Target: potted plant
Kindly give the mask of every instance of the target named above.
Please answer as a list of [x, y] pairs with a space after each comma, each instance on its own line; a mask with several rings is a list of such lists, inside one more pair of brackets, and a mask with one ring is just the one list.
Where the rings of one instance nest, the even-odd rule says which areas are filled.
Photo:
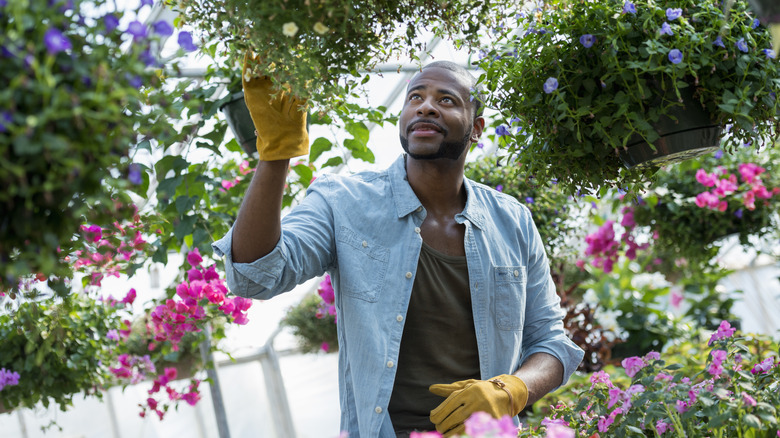
[[516, 117], [523, 129], [512, 137], [508, 150], [525, 172], [544, 182], [554, 178], [569, 192], [580, 190], [594, 193], [605, 187], [636, 189], [638, 184], [648, 181], [660, 165], [716, 150], [726, 125], [733, 125], [722, 146], [728, 153], [746, 143], [760, 144], [776, 137], [780, 71], [772, 50], [769, 32], [749, 14], [745, 0], [735, 1], [728, 14], [718, 0], [631, 1], [613, 0], [595, 2], [567, 0], [547, 3], [521, 16], [487, 52], [478, 65], [486, 71], [480, 80], [489, 93], [488, 102], [510, 117]]
[[660, 261], [659, 268], [663, 273], [683, 269], [690, 270], [698, 266], [704, 267], [714, 260], [723, 244], [725, 237], [735, 235], [742, 247], [757, 247], [760, 242], [770, 240], [780, 225], [778, 215], [780, 208], [780, 151], [776, 148], [768, 148], [759, 152], [751, 147], [743, 147], [731, 154], [718, 151], [699, 160], [692, 160], [664, 167], [656, 174], [656, 183], [637, 200], [630, 197], [615, 198], [614, 208], [629, 209], [636, 224], [652, 236], [650, 252]]
[[173, 29], [167, 22], [159, 22], [150, 27], [134, 19], [134, 11], [116, 10], [114, 2], [102, 0], [86, 1], [8, 0], [0, 2], [0, 84], [0, 140], [0, 185], [4, 188], [0, 193], [0, 290], [15, 289], [20, 277], [33, 274], [63, 278], [72, 274], [71, 266], [62, 260], [71, 251], [71, 240], [84, 222], [110, 224], [118, 218], [132, 217], [134, 211], [123, 208], [131, 200], [121, 189], [141, 183], [142, 175], [132, 163], [128, 153], [133, 145], [173, 138], [171, 120], [177, 118], [176, 109], [166, 104], [172, 96], [171, 90], [162, 90], [163, 82], [155, 69], [161, 62], [155, 58], [154, 49], [161, 39], [173, 34]]
[[357, 2], [342, 0], [295, 1], [281, 0], [244, 1], [234, 0], [207, 1], [199, 0], [178, 3], [184, 21], [199, 27], [206, 39], [226, 42], [228, 55], [242, 60], [246, 50], [253, 50], [262, 65], [256, 66], [257, 71], [269, 75], [277, 86], [283, 85], [295, 95], [312, 101], [331, 102], [349, 94], [361, 80], [360, 70], [369, 70], [384, 62], [389, 62], [401, 54], [408, 54], [413, 60], [425, 47], [425, 43], [417, 39], [423, 32], [430, 30], [439, 35], [457, 37], [466, 44], [476, 42], [481, 29], [495, 26], [505, 14], [509, 2], [501, 1], [460, 0], [438, 1], [420, 0]]

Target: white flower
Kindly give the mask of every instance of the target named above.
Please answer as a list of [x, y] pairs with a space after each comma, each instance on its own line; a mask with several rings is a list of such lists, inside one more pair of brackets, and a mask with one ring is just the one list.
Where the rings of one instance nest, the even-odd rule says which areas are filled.
[[299, 29], [297, 25], [293, 22], [288, 22], [283, 25], [283, 27], [282, 31], [285, 36], [292, 37], [296, 35]]
[[315, 32], [321, 35], [325, 34], [329, 31], [329, 27], [325, 26], [324, 24], [320, 22], [316, 22], [313, 28]]
[[588, 289], [583, 296], [582, 299], [584, 303], [593, 305], [598, 304], [599, 300], [599, 299], [594, 289]]

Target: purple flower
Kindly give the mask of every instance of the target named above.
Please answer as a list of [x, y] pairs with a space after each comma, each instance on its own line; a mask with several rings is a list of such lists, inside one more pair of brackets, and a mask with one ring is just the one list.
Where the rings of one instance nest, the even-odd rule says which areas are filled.
[[160, 35], [165, 37], [173, 35], [173, 28], [168, 22], [164, 20], [160, 20], [153, 24], [153, 29], [156, 34]]
[[723, 150], [719, 149], [714, 154], [714, 158], [719, 159], [721, 159], [723, 156]]
[[676, 49], [671, 49], [668, 55], [668, 59], [674, 64], [678, 64], [682, 61], [683, 57], [682, 53], [680, 50]]
[[11, 124], [12, 120], [12, 114], [6, 111], [4, 111], [0, 113], [0, 133], [7, 132], [7, 126]]
[[623, 8], [623, 13], [627, 13], [636, 14], [637, 12], [635, 4], [631, 2], [625, 2]]
[[47, 51], [50, 55], [54, 55], [62, 51], [72, 49], [72, 45], [70, 41], [62, 32], [55, 28], [51, 28], [44, 33], [44, 41]]
[[136, 75], [132, 75], [128, 73], [125, 76], [127, 81], [129, 85], [133, 86], [135, 88], [139, 89], [143, 86], [143, 82], [141, 77]]
[[740, 38], [736, 43], [737, 48], [741, 51], [747, 53], [749, 49], [748, 48], [747, 44], [744, 39], [745, 38]]
[[126, 32], [132, 35], [134, 40], [144, 39], [147, 35], [147, 29], [145, 25], [139, 21], [135, 20], [129, 24]]
[[6, 386], [18, 385], [19, 380], [20, 376], [17, 372], [13, 372], [4, 368], [0, 369], [0, 391]]
[[754, 18], [754, 19], [751, 26], [752, 29], [756, 29], [760, 24], [759, 20], [756, 18]]
[[668, 21], [672, 21], [677, 19], [677, 18], [681, 17], [682, 13], [682, 9], [680, 8], [667, 8], [666, 11], [666, 16]]
[[499, 137], [504, 136], [510, 135], [511, 134], [508, 128], [504, 125], [500, 125], [496, 130], [495, 132]]
[[106, 335], [106, 339], [117, 341], [119, 340], [118, 331], [115, 329], [110, 329]]
[[592, 34], [585, 34], [581, 36], [579, 40], [582, 45], [586, 48], [590, 48], [595, 43], [596, 39]]
[[724, 320], [720, 324], [718, 328], [715, 333], [713, 333], [708, 343], [710, 346], [716, 341], [723, 339], [729, 338], [733, 336], [736, 330], [736, 329], [731, 327], [729, 322]]
[[106, 33], [110, 33], [114, 31], [118, 26], [119, 24], [119, 20], [115, 15], [111, 14], [107, 14], [107, 15], [103, 17], [104, 24], [106, 29]]
[[516, 117], [512, 117], [514, 118], [510, 119], [510, 125], [515, 123], [519, 123], [521, 121], [520, 118]]
[[141, 2], [140, 7], [147, 6], [153, 6], [153, 0], [141, 0]]
[[558, 88], [558, 82], [556, 78], [549, 77], [545, 82], [543, 86], [544, 92], [548, 94], [552, 93], [554, 91]]
[[762, 51], [766, 56], [766, 57], [770, 59], [774, 59], [776, 56], [775, 52], [771, 49], [763, 49]]
[[740, 208], [734, 212], [734, 214], [738, 219], [742, 219], [743, 215], [743, 209]]
[[666, 22], [664, 22], [660, 31], [660, 34], [663, 35], [672, 35], [674, 34], [670, 25]]
[[725, 48], [725, 45], [722, 40], [720, 34], [713, 42], [713, 44], [722, 48]]
[[129, 167], [128, 179], [132, 184], [137, 185], [141, 184], [143, 181], [140, 165], [136, 163], [132, 163]]
[[534, 204], [534, 198], [532, 197], [526, 197], [525, 200], [526, 203], [529, 204]]
[[484, 148], [484, 144], [483, 142], [480, 142], [477, 144], [477, 148], [482, 149]]
[[142, 52], [139, 56], [139, 58], [145, 65], [149, 67], [153, 67], [158, 66], [158, 62], [154, 55], [152, 54], [151, 50], [147, 48], [147, 49]]
[[188, 52], [197, 50], [197, 46], [194, 45], [192, 37], [190, 33], [186, 31], [181, 31], [178, 36], [178, 43], [182, 49]]
[[500, 192], [503, 192], [503, 185], [500, 184], [496, 186], [495, 189]]

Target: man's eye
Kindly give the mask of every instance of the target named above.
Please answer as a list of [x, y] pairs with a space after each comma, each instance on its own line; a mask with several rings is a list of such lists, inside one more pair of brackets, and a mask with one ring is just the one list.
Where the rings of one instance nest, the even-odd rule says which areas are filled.
[[419, 99], [421, 98], [420, 95], [416, 94], [414, 94], [409, 96], [409, 100]]
[[452, 98], [448, 97], [445, 97], [440, 100], [443, 102], [450, 103], [454, 103], [454, 100]]

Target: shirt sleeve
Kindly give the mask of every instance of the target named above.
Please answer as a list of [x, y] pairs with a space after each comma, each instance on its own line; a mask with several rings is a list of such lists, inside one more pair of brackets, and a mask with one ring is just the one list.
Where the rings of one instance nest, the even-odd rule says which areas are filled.
[[328, 199], [330, 183], [327, 175], [317, 179], [308, 189], [305, 198], [282, 219], [281, 237], [272, 251], [263, 257], [251, 263], [237, 263], [232, 260], [232, 250], [233, 228], [221, 239], [211, 245], [218, 256], [225, 258], [225, 268], [228, 287], [232, 293], [246, 298], [267, 299], [290, 290], [309, 279], [322, 275], [335, 261], [334, 216]]
[[532, 355], [540, 352], [549, 354], [558, 359], [564, 367], [564, 373], [561, 385], [565, 384], [578, 367], [584, 356], [584, 352], [565, 334], [563, 320], [565, 313], [560, 305], [560, 298], [556, 292], [554, 283], [550, 274], [549, 263], [538, 231], [530, 218], [528, 219], [531, 238], [529, 242], [529, 262], [527, 270], [527, 297], [524, 329], [523, 334], [523, 362]]

